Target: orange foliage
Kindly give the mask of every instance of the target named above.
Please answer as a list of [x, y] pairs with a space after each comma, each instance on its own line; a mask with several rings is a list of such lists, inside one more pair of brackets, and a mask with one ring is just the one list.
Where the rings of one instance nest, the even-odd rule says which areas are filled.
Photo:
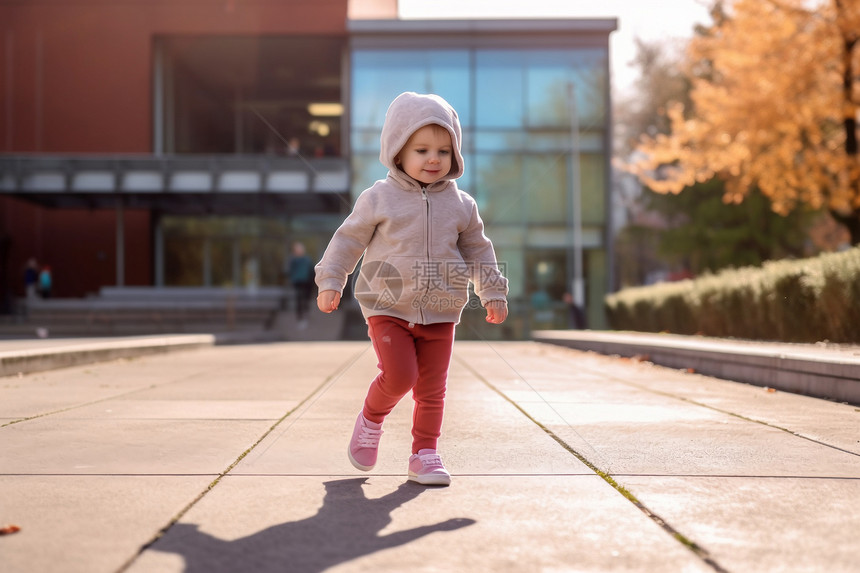
[[652, 189], [663, 193], [678, 193], [688, 186], [718, 177], [726, 182], [725, 202], [740, 202], [754, 185], [769, 197], [776, 212], [784, 214], [801, 205], [847, 213], [860, 210], [860, 167], [856, 153], [846, 153], [845, 114], [856, 117], [858, 106], [857, 89], [843, 89], [843, 75], [848, 64], [860, 71], [860, 51], [847, 42], [860, 31], [860, 0], [831, 0], [811, 9], [808, 0], [735, 0], [727, 17], [691, 41], [688, 51], [689, 71], [692, 78], [691, 111], [675, 104], [667, 111], [672, 126], [670, 135], [643, 136], [638, 147], [637, 159], [624, 167]]

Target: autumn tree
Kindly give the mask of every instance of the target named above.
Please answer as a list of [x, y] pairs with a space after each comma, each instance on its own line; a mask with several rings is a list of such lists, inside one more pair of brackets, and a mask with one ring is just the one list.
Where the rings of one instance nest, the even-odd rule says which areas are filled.
[[[764, 261], [789, 256], [803, 256], [807, 247], [806, 237], [813, 214], [799, 208], [787, 216], [776, 215], [770, 208], [769, 201], [758, 189], [752, 189], [742, 204], [726, 204], [721, 201], [726, 185], [717, 178], [694, 185], [681, 194], [658, 194], [623, 177], [616, 177], [615, 202], [622, 202], [628, 214], [626, 225], [619, 230], [614, 241], [617, 285], [622, 286], [640, 285], [659, 276], [683, 276], [685, 271], [695, 274], [726, 268], [760, 264]], [[616, 119], [616, 156], [624, 158], [634, 151], [641, 135], [652, 137], [672, 132], [665, 110], [671, 102], [682, 102], [689, 109], [690, 84], [683, 59], [684, 47], [675, 42], [637, 40], [637, 55], [631, 63], [639, 70], [633, 92], [616, 99], [613, 115]]]
[[671, 133], [643, 136], [638, 148], [641, 157], [626, 166], [654, 191], [673, 194], [716, 177], [725, 182], [724, 202], [739, 203], [756, 188], [769, 199], [773, 210], [784, 215], [798, 208], [827, 209], [850, 230], [852, 243], [860, 243], [860, 167], [858, 163], [857, 121], [858, 95], [856, 76], [860, 27], [860, 0], [736, 0], [728, 5], [714, 4], [714, 23], [691, 40], [688, 50], [692, 88], [689, 107], [677, 102], [668, 108]]

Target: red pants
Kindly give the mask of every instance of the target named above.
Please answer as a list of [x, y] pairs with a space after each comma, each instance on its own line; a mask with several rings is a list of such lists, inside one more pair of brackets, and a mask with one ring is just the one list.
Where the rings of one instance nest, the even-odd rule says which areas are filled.
[[368, 332], [379, 361], [380, 374], [371, 383], [362, 412], [369, 421], [381, 423], [399, 401], [412, 389], [414, 402], [412, 435], [413, 439], [412, 454], [422, 449], [436, 449], [438, 439], [441, 433], [447, 377], [454, 341], [454, 323], [441, 323], [425, 325], [409, 323], [401, 319], [385, 316], [368, 317]]

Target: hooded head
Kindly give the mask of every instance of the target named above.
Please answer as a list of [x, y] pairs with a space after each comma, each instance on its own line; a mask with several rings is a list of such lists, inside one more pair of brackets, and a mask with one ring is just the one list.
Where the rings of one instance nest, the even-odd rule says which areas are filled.
[[432, 124], [439, 125], [450, 133], [453, 149], [453, 154], [451, 168], [448, 174], [441, 179], [445, 181], [458, 178], [463, 174], [464, 164], [461, 152], [461, 128], [458, 116], [452, 106], [442, 98], [433, 94], [419, 94], [412, 92], [405, 92], [398, 96], [388, 108], [381, 134], [381, 142], [380, 161], [389, 171], [390, 176], [402, 181], [413, 181], [395, 163], [395, 159], [412, 134], [422, 127]]

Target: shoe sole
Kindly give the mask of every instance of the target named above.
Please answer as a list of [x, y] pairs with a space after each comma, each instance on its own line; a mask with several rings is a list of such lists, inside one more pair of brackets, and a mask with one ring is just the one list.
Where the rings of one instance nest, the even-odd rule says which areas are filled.
[[451, 479], [449, 475], [442, 475], [434, 474], [421, 476], [409, 471], [408, 480], [413, 481], [422, 485], [432, 485], [447, 486], [451, 484]]
[[353, 456], [349, 447], [348, 446], [347, 451], [349, 460], [355, 468], [366, 472], [372, 470], [375, 465], [367, 466], [361, 464], [356, 461]]

